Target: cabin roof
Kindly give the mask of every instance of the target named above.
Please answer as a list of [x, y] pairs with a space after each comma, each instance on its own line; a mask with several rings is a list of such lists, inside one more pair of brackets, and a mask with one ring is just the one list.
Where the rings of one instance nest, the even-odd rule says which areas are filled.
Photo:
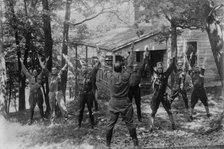
[[139, 37], [136, 35], [137, 29], [132, 28], [128, 27], [121, 27], [107, 32], [99, 35], [91, 39], [85, 40], [84, 42], [86, 43], [83, 45], [89, 45], [93, 46], [93, 45], [97, 46], [102, 49], [110, 51], [114, 51], [118, 50], [123, 47], [130, 45], [133, 41], [135, 42], [139, 42], [144, 39], [149, 38], [159, 33], [159, 32], [152, 29], [152, 27], [147, 26], [143, 27], [140, 27], [140, 30], [144, 30], [144, 34]]

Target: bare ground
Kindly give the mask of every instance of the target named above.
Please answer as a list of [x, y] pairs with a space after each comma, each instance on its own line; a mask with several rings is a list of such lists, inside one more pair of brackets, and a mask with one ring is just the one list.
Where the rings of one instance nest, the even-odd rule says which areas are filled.
[[[106, 118], [108, 98], [105, 94], [105, 90], [101, 90], [99, 99], [100, 111], [95, 117], [97, 122], [95, 129], [91, 129], [89, 123], [89, 119], [86, 111], [84, 116], [83, 127], [79, 129], [77, 126], [78, 104], [77, 100], [70, 101], [68, 104], [68, 109], [70, 114], [70, 118], [66, 123], [62, 120], [58, 119], [57, 123], [53, 126], [49, 126], [49, 121], [41, 122], [38, 110], [35, 113], [35, 122], [32, 126], [27, 125], [29, 115], [28, 111], [23, 112], [11, 113], [7, 121], [0, 117], [1, 126], [0, 143], [0, 148], [8, 149], [21, 148], [19, 149], [32, 148], [43, 148], [56, 149], [65, 148], [63, 149], [76, 148], [105, 148], [105, 130], [107, 122]], [[220, 127], [216, 127], [218, 117], [222, 111], [223, 107], [221, 98], [219, 97], [218, 88], [215, 87], [207, 89], [207, 92], [209, 100], [209, 105], [212, 116], [208, 120], [203, 105], [199, 102], [195, 109], [194, 121], [188, 122], [184, 113], [183, 99], [175, 100], [172, 106], [175, 119], [177, 126], [177, 130], [171, 130], [169, 119], [163, 107], [161, 106], [156, 116], [156, 125], [154, 133], [150, 133], [148, 129], [150, 123], [149, 119], [151, 111], [150, 106], [150, 95], [144, 96], [142, 98], [142, 104], [143, 122], [141, 123], [137, 121], [136, 114], [135, 117], [135, 123], [137, 127], [137, 133], [141, 147], [156, 148], [186, 147], [191, 148], [224, 148], [218, 146], [214, 147], [214, 145], [224, 145], [224, 136], [223, 121], [221, 121]], [[131, 148], [133, 145], [124, 122], [120, 119], [119, 119], [115, 128], [112, 142], [113, 148]], [[136, 113], [135, 103], [134, 105], [135, 113]], [[192, 147], [194, 146], [203, 146], [201, 147]]]

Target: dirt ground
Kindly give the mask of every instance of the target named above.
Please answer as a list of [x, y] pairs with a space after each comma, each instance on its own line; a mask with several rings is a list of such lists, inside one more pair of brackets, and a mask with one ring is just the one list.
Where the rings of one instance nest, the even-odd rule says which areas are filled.
[[[86, 107], [82, 128], [78, 128], [77, 118], [78, 114], [78, 99], [70, 101], [67, 105], [70, 114], [70, 118], [66, 123], [62, 120], [58, 119], [56, 124], [52, 126], [50, 125], [48, 120], [41, 122], [38, 108], [35, 114], [35, 121], [33, 125], [29, 126], [27, 122], [29, 118], [29, 110], [23, 112], [11, 113], [7, 121], [3, 118], [0, 118], [0, 128], [1, 126], [0, 143], [2, 149], [24, 149], [29, 148], [34, 149], [38, 148], [43, 149], [49, 148], [50, 149], [77, 149], [82, 149], [105, 148], [105, 130], [107, 123], [106, 115], [107, 111], [108, 98], [105, 94], [105, 90], [100, 89], [99, 98], [100, 111], [95, 116], [97, 123], [94, 129], [90, 129], [89, 119]], [[212, 116], [208, 119], [206, 116], [205, 110], [200, 101], [195, 108], [195, 119], [191, 122], [188, 121], [184, 112], [183, 102], [181, 98], [174, 101], [172, 108], [177, 126], [177, 130], [173, 131], [171, 128], [170, 122], [164, 109], [161, 105], [156, 116], [155, 127], [155, 132], [150, 133], [148, 128], [150, 124], [149, 118], [151, 113], [150, 104], [150, 95], [142, 96], [142, 104], [143, 122], [138, 122], [136, 116], [136, 108], [134, 103], [135, 117], [135, 123], [137, 127], [137, 132], [140, 144], [143, 149], [144, 147], [151, 148], [162, 148], [166, 147], [168, 148], [177, 147], [181, 148], [185, 146], [189, 148], [224, 148], [219, 146], [214, 147], [213, 145], [224, 145], [224, 128], [223, 130], [224, 121], [221, 121], [220, 127], [216, 127], [217, 125], [219, 116], [222, 111], [223, 107], [222, 101], [219, 95], [219, 87], [207, 88], [207, 93], [209, 101], [209, 105]], [[113, 148], [132, 148], [133, 144], [124, 123], [120, 117], [115, 127], [112, 142]], [[192, 147], [194, 146], [203, 146], [201, 147]]]

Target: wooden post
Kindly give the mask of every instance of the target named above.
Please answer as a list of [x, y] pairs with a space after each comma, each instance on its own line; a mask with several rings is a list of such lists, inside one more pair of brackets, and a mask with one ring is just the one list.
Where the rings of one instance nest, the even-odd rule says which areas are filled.
[[86, 63], [88, 63], [88, 46], [86, 46]]
[[114, 70], [114, 66], [116, 58], [116, 56], [114, 52], [111, 54], [113, 55], [112, 66], [112, 72]]

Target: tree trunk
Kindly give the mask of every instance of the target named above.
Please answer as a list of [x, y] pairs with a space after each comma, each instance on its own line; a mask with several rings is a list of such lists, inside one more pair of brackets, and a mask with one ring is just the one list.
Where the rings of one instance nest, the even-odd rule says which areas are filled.
[[[174, 20], [171, 20], [171, 57], [175, 56], [176, 58], [177, 56], [177, 33], [176, 26]], [[173, 87], [174, 83], [174, 75], [172, 72], [171, 77], [171, 87]]]
[[211, 8], [210, 12], [206, 20], [206, 29], [209, 39], [211, 47], [211, 48], [215, 61], [218, 71], [222, 85], [222, 89], [223, 105], [223, 114], [224, 112], [224, 75], [224, 42], [222, 29], [220, 25], [220, 23], [216, 17], [215, 12], [217, 10], [223, 6], [221, 5], [213, 8]]
[[[28, 53], [30, 49], [31, 39], [31, 32], [27, 32], [29, 33], [26, 33], [25, 37], [26, 41], [25, 46], [24, 61], [23, 62], [26, 67], [27, 67], [27, 63]], [[19, 97], [19, 111], [22, 111], [26, 109], [25, 104], [26, 106], [25, 94], [21, 94]], [[20, 86], [22, 93], [25, 93], [26, 83], [26, 77], [24, 74], [21, 78], [21, 84]]]
[[[207, 31], [211, 47], [211, 51], [212, 50], [215, 61], [218, 71], [220, 78], [222, 82], [222, 86], [224, 82], [223, 83], [224, 75], [224, 53], [223, 42], [223, 38], [222, 31], [220, 26], [214, 26], [212, 27], [218, 28], [221, 30], [219, 31], [215, 31], [217, 32], [211, 31], [207, 27]], [[218, 37], [221, 35], [222, 38]]]
[[[6, 68], [4, 55], [3, 44], [3, 29], [2, 22], [3, 12], [2, 7], [1, 7], [0, 12], [0, 114], [4, 116], [6, 116], [6, 107], [5, 103], [6, 99], [6, 89], [5, 91], [6, 85]], [[3, 3], [4, 2], [0, 1], [1, 6], [3, 5]]]
[[15, 40], [17, 48], [16, 47], [17, 53], [17, 58], [18, 68], [18, 72], [19, 88], [19, 104], [20, 102], [23, 103], [18, 105], [20, 105], [19, 109], [22, 110], [26, 109], [25, 108], [25, 105], [23, 100], [25, 100], [25, 88], [21, 87], [23, 86], [22, 80], [24, 80], [24, 76], [21, 75], [21, 65], [20, 61], [21, 55], [20, 47], [19, 43], [20, 45], [19, 37], [16, 24], [17, 20], [14, 9], [14, 2], [12, 1], [7, 1], [5, 0], [5, 4], [8, 5], [9, 11], [11, 12], [12, 16], [11, 20], [12, 24], [11, 22], [12, 27], [14, 30], [15, 33], [14, 37], [15, 35]]
[[23, 85], [24, 76], [21, 75], [21, 62], [20, 64], [21, 53], [19, 45], [19, 39], [17, 30], [15, 27], [14, 31], [15, 29], [15, 39], [17, 47], [17, 56], [18, 70], [19, 86], [19, 110], [24, 110], [25, 108], [25, 102], [22, 100], [25, 100], [25, 86], [24, 88], [22, 87]]
[[[67, 0], [66, 3], [66, 10], [64, 23], [63, 38], [62, 53], [63, 54], [67, 55], [68, 53], [68, 38], [69, 26], [70, 16], [70, 12], [71, 0]], [[62, 89], [65, 101], [66, 99], [66, 92], [67, 76], [67, 69], [62, 75], [61, 81], [62, 83]], [[61, 66], [63, 67], [65, 64], [65, 60], [62, 56], [62, 61]]]
[[[52, 50], [53, 42], [51, 32], [51, 20], [49, 12], [49, 5], [48, 0], [42, 0], [43, 10], [44, 11], [43, 16], [43, 27], [45, 39], [44, 51], [46, 56], [50, 58], [49, 59], [47, 64], [47, 68], [50, 72], [52, 68]], [[45, 79], [46, 85], [46, 92], [44, 93], [45, 97], [45, 101], [47, 108], [45, 112], [45, 114], [47, 117], [50, 113], [50, 107], [48, 93], [49, 93], [48, 78]]]

